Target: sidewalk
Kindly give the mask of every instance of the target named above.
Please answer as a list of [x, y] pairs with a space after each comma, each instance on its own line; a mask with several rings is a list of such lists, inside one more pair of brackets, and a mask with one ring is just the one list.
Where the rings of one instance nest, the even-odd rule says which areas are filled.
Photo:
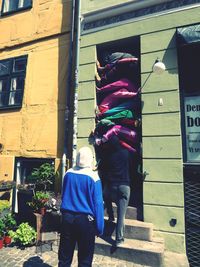
[[[27, 248], [23, 250], [19, 249], [15, 247], [7, 247], [0, 250], [0, 267], [58, 267], [58, 255], [57, 253], [58, 249], [58, 245], [53, 245], [53, 250], [50, 250], [49, 245], [43, 246], [43, 252], [41, 253], [39, 248], [37, 254], [35, 246]], [[94, 255], [93, 263], [93, 267], [130, 267], [147, 267], [149, 266], [139, 265], [135, 264], [121, 260], [116, 259], [111, 257], [107, 257], [102, 255]], [[77, 253], [75, 253], [73, 262], [72, 267], [77, 267]]]

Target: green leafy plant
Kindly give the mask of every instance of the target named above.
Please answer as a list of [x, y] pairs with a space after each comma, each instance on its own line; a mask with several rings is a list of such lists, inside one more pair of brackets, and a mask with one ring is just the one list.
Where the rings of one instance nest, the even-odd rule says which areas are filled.
[[33, 197], [31, 202], [26, 203], [32, 208], [33, 208], [34, 211], [38, 211], [42, 208], [44, 208], [49, 200], [50, 196], [51, 195], [47, 192], [39, 191], [37, 191]]
[[15, 242], [19, 243], [19, 244], [24, 246], [32, 244], [34, 242], [35, 242], [37, 235], [37, 233], [33, 227], [32, 227], [27, 223], [21, 223], [18, 227], [16, 231], [11, 230], [8, 232], [9, 236], [11, 236]]
[[13, 181], [11, 181], [7, 180], [9, 181], [1, 180], [0, 183], [0, 189], [3, 190], [8, 190], [12, 189], [15, 185], [16, 183]]
[[38, 168], [34, 168], [30, 175], [27, 177], [26, 182], [36, 184], [42, 184], [48, 186], [52, 184], [53, 184], [56, 175], [53, 164], [48, 163], [44, 163]]
[[13, 230], [16, 225], [17, 225], [16, 221], [14, 217], [11, 213], [7, 214], [6, 214], [3, 219], [2, 219], [5, 226], [5, 231], [7, 234], [9, 230]]
[[11, 205], [10, 206], [10, 201], [6, 200], [0, 200], [0, 218], [3, 218], [6, 214], [10, 213]]
[[7, 200], [0, 200], [0, 212], [4, 210], [5, 209], [11, 208], [10, 207], [10, 202]]
[[0, 239], [4, 236], [5, 226], [4, 221], [3, 223], [3, 219], [0, 219]]

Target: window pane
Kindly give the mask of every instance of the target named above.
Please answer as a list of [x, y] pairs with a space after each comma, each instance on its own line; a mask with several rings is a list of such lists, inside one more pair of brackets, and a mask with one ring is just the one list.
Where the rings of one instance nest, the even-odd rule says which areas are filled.
[[15, 58], [11, 58], [4, 60], [0, 60], [0, 109], [21, 107], [22, 103], [24, 88], [27, 60], [27, 55], [26, 55]]
[[26, 68], [26, 62], [27, 62], [26, 58], [18, 58], [14, 60], [13, 68], [13, 72], [17, 72], [24, 71]]
[[31, 6], [32, 2], [31, 0], [19, 0], [18, 7], [19, 8], [27, 7]]
[[24, 6], [24, 0], [19, 0], [18, 7], [19, 8], [25, 7]]
[[0, 82], [0, 92], [8, 90], [7, 89], [7, 79], [1, 79]]
[[9, 97], [9, 101], [8, 105], [10, 106], [15, 105], [21, 105], [22, 97], [22, 90], [18, 90], [10, 92]]
[[16, 10], [17, 9], [17, 5], [18, 1], [16, 0], [5, 0], [4, 3], [3, 12], [7, 12]]
[[16, 78], [12, 78], [11, 81], [9, 97], [8, 105], [19, 105], [21, 103], [21, 99], [22, 91], [24, 84], [24, 78], [22, 77], [14, 77]]
[[3, 13], [15, 11], [22, 8], [31, 7], [32, 5], [32, 0], [4, 0], [3, 11]]
[[0, 76], [5, 75], [9, 73], [9, 69], [10, 63], [7, 59], [7, 61], [0, 61]]
[[6, 79], [4, 80], [0, 80], [0, 107], [5, 106], [6, 104], [6, 98], [7, 92], [6, 94], [7, 86], [7, 81]]
[[5, 92], [0, 92], [0, 107], [8, 106], [7, 105], [7, 92], [3, 91]]
[[32, 0], [24, 0], [24, 7], [31, 7], [32, 5]]

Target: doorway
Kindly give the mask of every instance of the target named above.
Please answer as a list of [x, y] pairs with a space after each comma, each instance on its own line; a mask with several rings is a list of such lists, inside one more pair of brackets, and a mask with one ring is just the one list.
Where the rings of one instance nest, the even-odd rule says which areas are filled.
[[[109, 120], [108, 125], [98, 131], [101, 133], [99, 134], [105, 136], [111, 128], [121, 126], [130, 131], [136, 132], [137, 137], [137, 141], [135, 141], [133, 136], [132, 140], [128, 140], [126, 136], [116, 134], [116, 131], [110, 136], [116, 135], [119, 139], [121, 145], [127, 146], [127, 148], [130, 152], [131, 157], [129, 173], [130, 173], [131, 187], [131, 192], [129, 206], [136, 207], [137, 209], [137, 220], [143, 220], [143, 195], [142, 162], [141, 147], [142, 143], [141, 116], [141, 99], [139, 93], [134, 96], [133, 97], [132, 92], [137, 92], [141, 85], [140, 64], [140, 40], [139, 36], [129, 38], [101, 44], [97, 46], [97, 67], [100, 67], [100, 78], [97, 70], [96, 85], [97, 89], [96, 98], [96, 104], [102, 117], [96, 117], [96, 126], [99, 125], [99, 121], [103, 119]], [[121, 81], [124, 79], [130, 81], [130, 83], [134, 85], [134, 89], [126, 89], [114, 85], [115, 82]], [[121, 115], [117, 116], [121, 109], [123, 112], [124, 110], [132, 112], [133, 117], [126, 117], [120, 118]], [[123, 60], [129, 59], [132, 58], [132, 62], [130, 65], [127, 63], [123, 63]], [[121, 88], [125, 92], [124, 96], [120, 96], [120, 92]], [[111, 111], [121, 106], [123, 107], [114, 113]], [[134, 58], [138, 59], [137, 64], [134, 63]], [[96, 152], [97, 162], [99, 157], [97, 150]], [[107, 90], [106, 88], [109, 84], [111, 89]], [[127, 119], [127, 124], [123, 122], [126, 122], [122, 119]], [[105, 66], [109, 68], [105, 70]], [[131, 103], [129, 107], [127, 103]], [[121, 66], [118, 65], [122, 62]], [[128, 116], [123, 114], [122, 116]]]

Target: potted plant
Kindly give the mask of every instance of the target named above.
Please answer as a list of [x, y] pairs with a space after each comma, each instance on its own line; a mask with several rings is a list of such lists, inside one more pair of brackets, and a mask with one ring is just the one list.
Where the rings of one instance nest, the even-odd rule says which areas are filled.
[[11, 238], [8, 233], [9, 231], [14, 229], [15, 228], [17, 223], [16, 222], [15, 218], [14, 217], [10, 212], [8, 215], [7, 213], [3, 219], [3, 222], [5, 226], [5, 230], [4, 243], [5, 245], [9, 245], [11, 242]]
[[31, 202], [28, 203], [28, 204], [34, 211], [39, 213], [43, 215], [44, 215], [44, 214], [46, 210], [46, 206], [48, 201], [49, 201], [50, 195], [48, 192], [38, 191], [37, 191], [33, 197]]
[[1, 220], [0, 218], [0, 249], [3, 248], [4, 236], [5, 225], [2, 218]]
[[21, 223], [18, 227], [16, 231], [11, 230], [10, 229], [9, 234], [13, 239], [13, 240], [21, 246], [25, 246], [32, 245], [34, 244], [36, 240], [37, 234], [34, 228], [32, 227], [27, 223]]
[[36, 186], [36, 191], [41, 190], [50, 190], [51, 186], [53, 183], [56, 175], [53, 164], [48, 163], [44, 163], [38, 168], [34, 168], [30, 175], [27, 177], [26, 182], [35, 184]]
[[0, 200], [0, 218], [3, 218], [5, 215], [6, 214], [10, 212], [11, 204], [10, 206], [10, 201], [6, 200]]
[[0, 182], [0, 191], [5, 191], [13, 189], [13, 187], [14, 187], [16, 183], [13, 181], [6, 180], [8, 181], [3, 180], [1, 181]]
[[49, 163], [44, 163], [38, 168], [33, 168], [33, 170], [30, 175], [26, 178], [24, 183], [17, 186], [18, 192], [17, 191], [18, 197], [18, 208], [20, 212], [20, 214], [23, 214], [23, 216], [31, 212], [33, 212], [32, 211], [29, 205], [27, 205], [28, 202], [32, 202], [32, 199], [35, 193], [35, 191], [44, 191], [52, 189], [52, 188], [56, 174], [53, 165]]

